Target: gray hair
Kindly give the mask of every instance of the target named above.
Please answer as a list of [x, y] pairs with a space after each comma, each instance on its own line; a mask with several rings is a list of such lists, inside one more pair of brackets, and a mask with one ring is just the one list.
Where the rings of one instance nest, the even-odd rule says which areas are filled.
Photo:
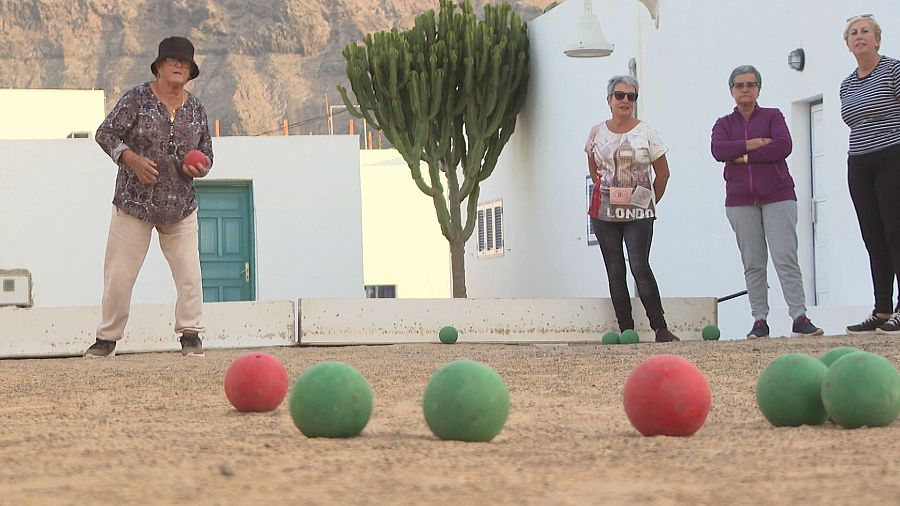
[[[871, 25], [876, 37], [876, 39], [880, 41], [882, 33], [881, 27], [873, 15], [869, 14], [855, 16], [849, 19], [843, 32], [843, 38], [845, 42], [848, 40], [850, 29], [852, 25], [861, 20], [868, 21]], [[880, 48], [880, 46], [876, 49]]]
[[731, 73], [728, 80], [729, 89], [733, 87], [736, 76], [742, 74], [751, 73], [755, 75], [757, 84], [761, 89], [762, 85], [762, 78], [760, 73], [754, 66], [750, 65], [742, 65], [735, 68]]
[[616, 85], [621, 83], [633, 87], [636, 94], [638, 91], [639, 86], [636, 79], [630, 76], [624, 75], [619, 76], [615, 76], [610, 79], [608, 83], [607, 90], [607, 96], [612, 95]]

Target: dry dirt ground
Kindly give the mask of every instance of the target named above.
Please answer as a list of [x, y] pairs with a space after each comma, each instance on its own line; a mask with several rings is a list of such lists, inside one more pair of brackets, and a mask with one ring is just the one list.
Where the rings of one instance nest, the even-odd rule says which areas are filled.
[[[847, 430], [829, 424], [821, 427], [772, 428], [755, 408], [754, 389], [759, 372], [774, 356], [791, 351], [817, 355], [833, 346], [849, 345], [882, 354], [900, 364], [900, 339], [888, 338], [817, 338], [606, 346], [582, 345], [548, 347], [474, 344], [265, 349], [283, 361], [291, 379], [319, 360], [340, 360], [356, 366], [370, 381], [375, 401], [374, 413], [361, 437], [345, 440], [307, 439], [293, 426], [286, 403], [269, 414], [241, 414], [232, 409], [223, 393], [223, 376], [232, 359], [248, 350], [208, 351], [205, 358], [187, 359], [173, 353], [126, 355], [100, 360], [68, 359], [0, 361], [0, 504], [264, 504], [269, 503], [326, 504], [900, 504], [900, 419], [887, 428]], [[629, 424], [621, 403], [623, 381], [633, 366], [657, 353], [676, 353], [694, 362], [710, 380], [713, 404], [704, 428], [689, 438], [641, 437]], [[421, 395], [431, 374], [445, 362], [464, 358], [482, 361], [495, 368], [509, 384], [512, 406], [506, 428], [490, 443], [441, 442], [431, 435], [421, 413]]]

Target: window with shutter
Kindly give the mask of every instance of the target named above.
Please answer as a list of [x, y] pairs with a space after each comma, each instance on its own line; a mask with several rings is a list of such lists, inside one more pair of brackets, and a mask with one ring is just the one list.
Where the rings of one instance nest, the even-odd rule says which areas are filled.
[[485, 212], [484, 209], [477, 209], [477, 236], [478, 250], [479, 254], [483, 253], [485, 249], [485, 239], [484, 220], [484, 216]]
[[494, 227], [495, 237], [494, 244], [496, 249], [502, 250], [503, 246], [502, 219], [502, 207], [499, 206], [494, 208]]
[[486, 231], [487, 243], [486, 250], [494, 250], [494, 242], [493, 219], [493, 213], [491, 208], [486, 211]]
[[396, 298], [396, 285], [365, 285], [366, 298]]
[[590, 207], [594, 188], [594, 183], [589, 174], [585, 179], [586, 185], [586, 206], [585, 210], [586, 214], [586, 220], [587, 246], [595, 246], [599, 244], [594, 234], [590, 216], [587, 215], [587, 211]]
[[502, 216], [503, 212], [502, 207], [502, 200], [495, 200], [490, 202], [480, 203], [477, 208], [476, 227], [477, 225], [478, 258], [485, 258], [503, 256], [504, 252], [504, 237], [502, 225], [503, 223]]

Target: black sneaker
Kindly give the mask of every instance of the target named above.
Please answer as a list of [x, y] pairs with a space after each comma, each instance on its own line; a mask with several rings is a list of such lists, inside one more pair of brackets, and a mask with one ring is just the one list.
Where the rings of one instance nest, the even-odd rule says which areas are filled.
[[867, 319], [860, 323], [846, 327], [847, 333], [851, 335], [871, 335], [875, 333], [878, 328], [888, 322], [888, 319], [884, 319], [877, 316], [873, 312]]
[[198, 334], [194, 332], [184, 332], [180, 338], [180, 341], [182, 348], [181, 352], [183, 356], [195, 356], [200, 357], [204, 356], [204, 353], [201, 340]]
[[900, 312], [898, 312], [893, 314], [888, 320], [877, 328], [876, 332], [880, 334], [900, 334]]
[[769, 337], [769, 328], [767, 324], [766, 320], [756, 320], [751, 330], [747, 335], [747, 339], [760, 339]]
[[666, 328], [668, 327], [662, 327], [655, 331], [656, 336], [655, 337], [656, 342], [670, 342], [679, 341], [681, 340]]
[[100, 340], [102, 339], [97, 338], [95, 343], [90, 346], [85, 352], [83, 356], [85, 358], [94, 358], [113, 357], [115, 354], [116, 341]]
[[792, 337], [820, 336], [824, 334], [823, 329], [816, 327], [807, 316], [803, 315], [794, 320], [792, 328]]

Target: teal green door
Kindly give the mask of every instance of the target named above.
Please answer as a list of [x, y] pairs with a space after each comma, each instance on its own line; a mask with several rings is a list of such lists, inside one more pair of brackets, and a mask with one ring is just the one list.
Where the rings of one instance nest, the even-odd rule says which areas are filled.
[[252, 188], [250, 182], [237, 182], [197, 181], [198, 205], [199, 244], [204, 302], [244, 301], [255, 300], [255, 278], [252, 197]]

